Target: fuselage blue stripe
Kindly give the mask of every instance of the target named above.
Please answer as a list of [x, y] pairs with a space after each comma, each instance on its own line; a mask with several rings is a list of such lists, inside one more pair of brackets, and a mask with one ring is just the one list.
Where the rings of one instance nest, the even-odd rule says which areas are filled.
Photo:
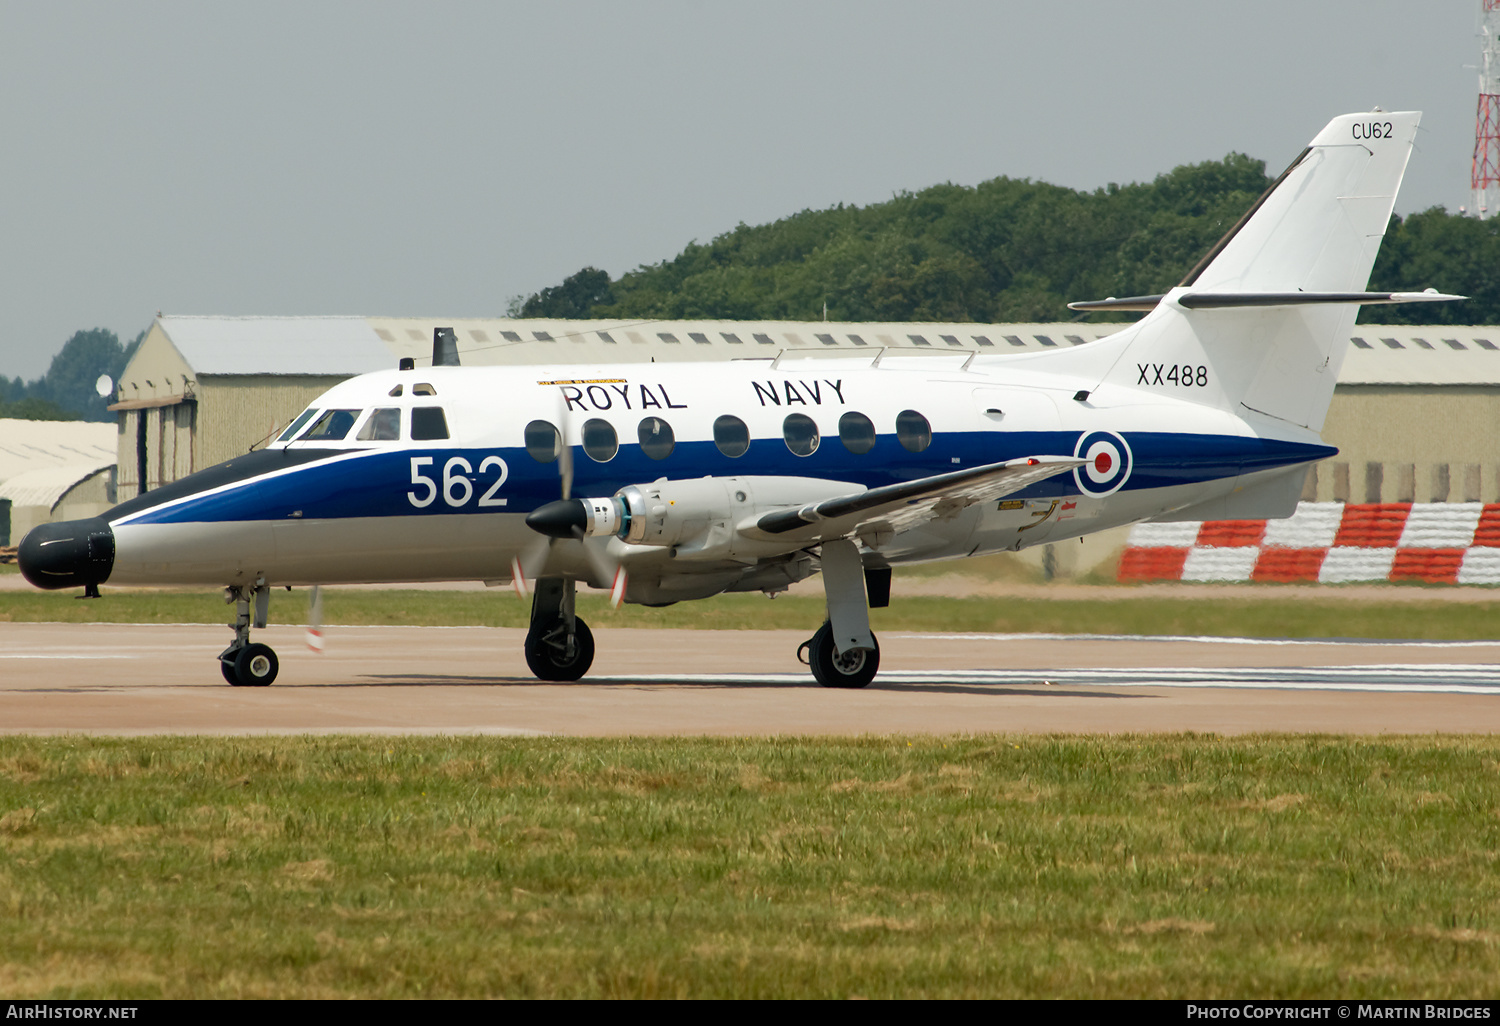
[[[312, 463], [273, 476], [254, 479], [134, 515], [132, 524], [404, 516], [432, 514], [526, 513], [560, 496], [558, 464], [539, 464], [520, 447], [491, 449], [406, 447]], [[598, 464], [574, 446], [572, 495], [604, 497], [627, 485], [707, 476], [790, 476], [846, 481], [872, 488], [970, 467], [1039, 455], [1073, 455], [1080, 431], [938, 433], [924, 453], [910, 453], [891, 435], [880, 435], [873, 451], [857, 455], [846, 450], [837, 437], [825, 437], [813, 455], [797, 458], [778, 438], [757, 439], [741, 458], [726, 458], [711, 441], [680, 441], [670, 456], [660, 461], [649, 459], [637, 444], [622, 445], [613, 460]], [[1329, 446], [1236, 436], [1148, 432], [1124, 432], [1134, 458], [1124, 491], [1200, 483], [1256, 471], [1311, 462], [1337, 453]], [[1016, 493], [1019, 498], [1071, 497], [1081, 494], [1072, 474], [1063, 474]], [[508, 470], [504, 484], [491, 491], [500, 470], [493, 461], [481, 471], [485, 459], [499, 456]], [[480, 505], [486, 494], [505, 505]], [[413, 480], [414, 475], [432, 482], [431, 487]]]

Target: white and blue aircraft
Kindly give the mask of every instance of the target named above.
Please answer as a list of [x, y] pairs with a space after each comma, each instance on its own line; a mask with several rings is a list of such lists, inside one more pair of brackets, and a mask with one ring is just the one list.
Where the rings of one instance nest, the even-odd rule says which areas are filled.
[[589, 670], [595, 645], [573, 602], [578, 582], [612, 590], [615, 599], [655, 606], [732, 591], [776, 592], [821, 571], [828, 618], [801, 650], [822, 685], [861, 688], [874, 678], [880, 657], [866, 610], [888, 603], [891, 566], [1021, 548], [1139, 521], [1288, 517], [1295, 509], [1307, 465], [1335, 453], [1319, 437], [1359, 304], [1461, 299], [1440, 294], [1364, 292], [1421, 116], [1378, 111], [1335, 118], [1177, 288], [1163, 295], [1072, 304], [1078, 310], [1149, 310], [1143, 319], [1104, 339], [1069, 350], [1011, 355], [839, 357], [561, 368], [452, 366], [452, 353], [435, 344], [433, 366], [364, 374], [331, 388], [271, 444], [127, 501], [97, 518], [39, 526], [19, 546], [21, 570], [37, 586], [223, 584], [238, 610], [234, 641], [218, 658], [231, 685], [269, 685], [279, 670], [275, 652], [250, 638], [265, 623], [270, 588], [349, 582], [534, 581], [526, 661], [540, 679], [576, 681]]

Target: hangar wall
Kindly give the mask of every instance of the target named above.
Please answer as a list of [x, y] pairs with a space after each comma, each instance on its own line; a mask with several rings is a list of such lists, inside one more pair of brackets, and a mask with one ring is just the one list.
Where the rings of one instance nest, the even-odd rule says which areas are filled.
[[1324, 440], [1340, 449], [1339, 455], [1311, 469], [1303, 497], [1308, 500], [1365, 503], [1398, 502], [1500, 502], [1500, 387], [1473, 385], [1434, 385], [1418, 386], [1339, 384], [1324, 430]]

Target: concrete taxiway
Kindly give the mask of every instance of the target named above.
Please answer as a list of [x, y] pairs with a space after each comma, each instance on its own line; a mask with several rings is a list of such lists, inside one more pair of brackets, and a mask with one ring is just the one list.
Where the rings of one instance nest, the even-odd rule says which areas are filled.
[[224, 685], [214, 658], [230, 637], [223, 627], [191, 625], [0, 624], [0, 733], [203, 734], [397, 733], [613, 735], [1207, 731], [1228, 734], [1267, 731], [1382, 733], [1500, 732], [1500, 642], [1272, 642], [1235, 639], [889, 633], [881, 637], [883, 670], [873, 685], [861, 691], [823, 690], [794, 659], [800, 631], [598, 630], [595, 672], [578, 685], [548, 685], [532, 679], [521, 656], [522, 631], [487, 628], [330, 627], [325, 654], [311, 653], [299, 628], [270, 628], [255, 635], [281, 654], [281, 676], [270, 689], [240, 689]]

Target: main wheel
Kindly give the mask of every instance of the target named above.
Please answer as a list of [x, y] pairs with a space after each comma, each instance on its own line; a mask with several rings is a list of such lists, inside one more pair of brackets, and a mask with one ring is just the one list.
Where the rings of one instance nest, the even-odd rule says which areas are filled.
[[268, 686], [274, 681], [279, 670], [279, 661], [273, 650], [269, 646], [258, 644], [251, 644], [240, 650], [235, 658], [234, 671], [237, 686]]
[[221, 674], [226, 682], [233, 686], [240, 686], [236, 673], [233, 659], [220, 659]]
[[863, 688], [873, 680], [879, 668], [879, 655], [878, 640], [872, 650], [857, 649], [840, 654], [835, 653], [831, 624], [826, 621], [808, 643], [808, 661], [816, 680], [825, 687], [838, 688]]
[[591, 632], [583, 619], [574, 617], [575, 631], [570, 639], [567, 633], [565, 621], [560, 615], [527, 632], [524, 651], [528, 666], [540, 680], [567, 682], [577, 681], [585, 675], [592, 664], [595, 648]]

